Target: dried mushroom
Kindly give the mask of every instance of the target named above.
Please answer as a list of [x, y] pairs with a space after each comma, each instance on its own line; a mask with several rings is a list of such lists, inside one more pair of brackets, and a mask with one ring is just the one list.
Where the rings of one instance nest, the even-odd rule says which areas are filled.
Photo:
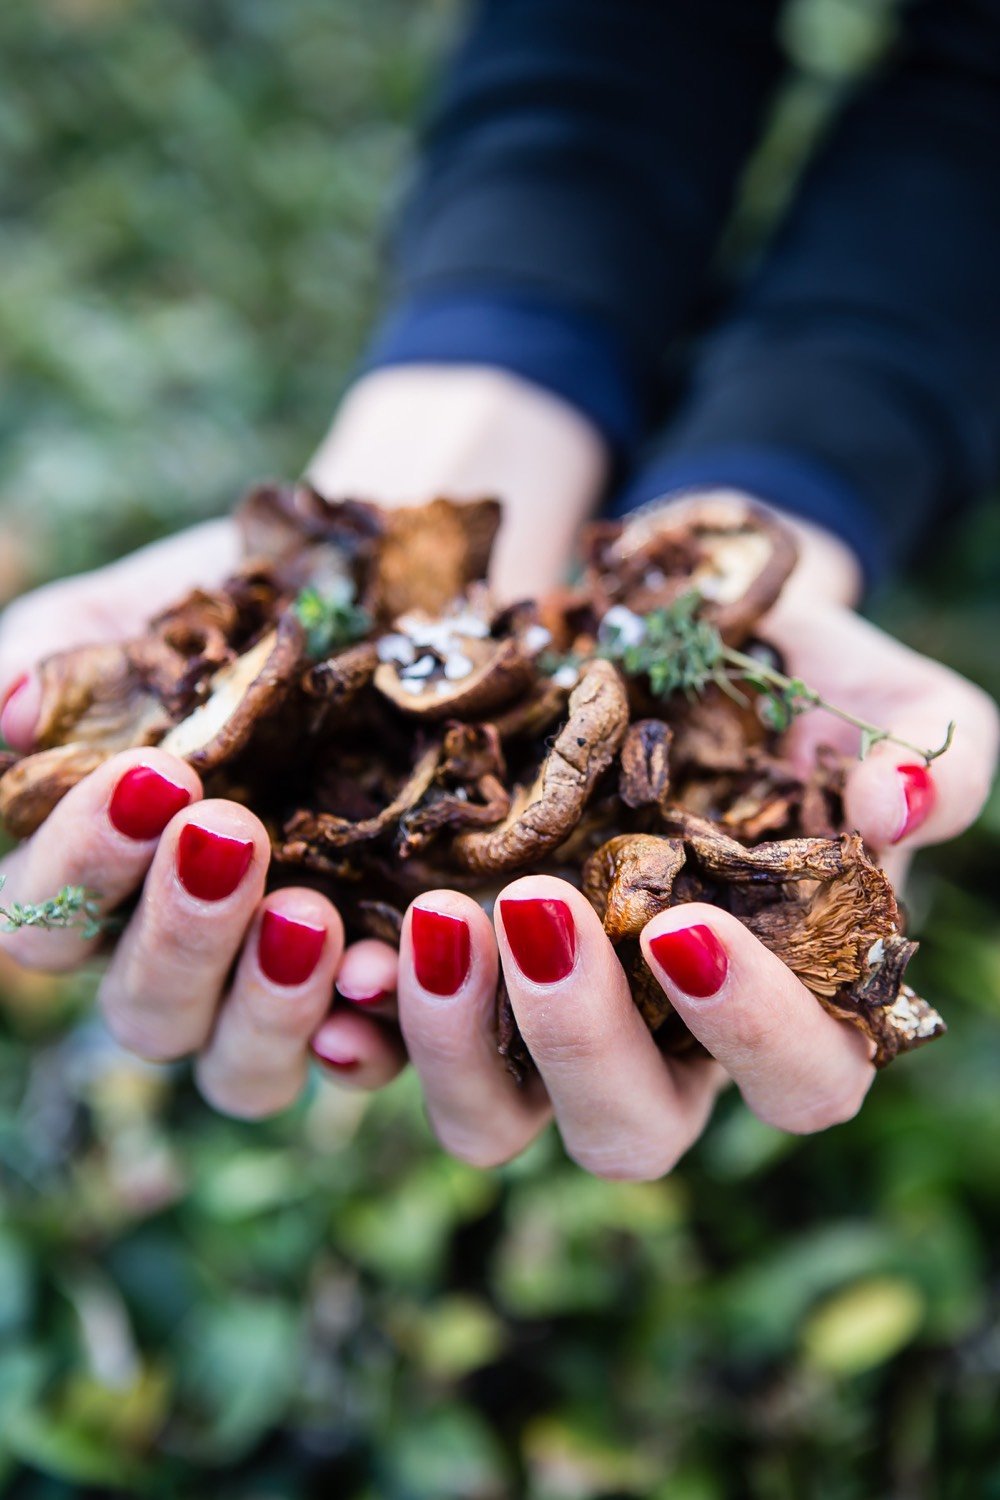
[[411, 611], [396, 618], [392, 631], [382, 637], [378, 648], [381, 661], [374, 677], [374, 686], [401, 711], [415, 717], [435, 718], [483, 716], [521, 696], [534, 679], [535, 668], [516, 637], [492, 639], [488, 623], [470, 609], [434, 617], [423, 611]]
[[703, 614], [728, 642], [741, 643], [776, 600], [795, 563], [798, 549], [790, 532], [767, 512], [741, 498], [721, 496], [672, 505], [667, 513], [650, 508], [625, 524], [600, 524], [591, 530], [589, 541], [589, 586], [601, 613], [619, 603], [639, 615], [668, 604], [694, 590], [704, 602]]
[[10, 764], [0, 779], [0, 818], [10, 835], [18, 839], [27, 838], [38, 829], [58, 803], [70, 790], [105, 761], [111, 753], [96, 747], [73, 743], [63, 746], [56, 746]]
[[615, 668], [602, 660], [589, 663], [569, 699], [567, 721], [554, 740], [531, 787], [515, 789], [511, 809], [504, 821], [490, 831], [461, 834], [452, 847], [457, 864], [474, 871], [489, 873], [523, 868], [559, 847], [574, 830], [601, 775], [607, 770], [625, 735], [628, 723], [628, 704], [624, 686]]
[[[793, 970], [828, 1011], [864, 1032], [878, 1064], [942, 1032], [943, 1022], [903, 981], [912, 951], [890, 884], [858, 836], [844, 830], [842, 757], [823, 751], [806, 775], [783, 756], [781, 735], [792, 717], [822, 701], [785, 671], [766, 639], [766, 617], [795, 561], [795, 541], [776, 520], [737, 497], [695, 501], [590, 530], [582, 585], [497, 609], [484, 582], [500, 512], [492, 500], [388, 510], [364, 501], [329, 501], [307, 485], [267, 484], [254, 489], [237, 512], [244, 561], [218, 590], [193, 590], [132, 641], [62, 653], [42, 663], [42, 716], [34, 754], [0, 753], [0, 815], [16, 838], [32, 833], [69, 788], [120, 748], [157, 744], [190, 761], [217, 795], [234, 797], [257, 810], [273, 837], [275, 880], [305, 879], [337, 901], [351, 936], [375, 935], [396, 943], [406, 902], [430, 886], [459, 885], [489, 902], [507, 872], [547, 870], [577, 882], [600, 915], [627, 973], [636, 1005], [664, 1051], [697, 1048], [643, 959], [638, 937], [652, 916], [681, 902], [708, 900], [738, 917]], [[501, 986], [497, 1013], [498, 1047], [522, 1080], [533, 1066]]]
[[278, 626], [240, 656], [224, 667], [210, 681], [208, 698], [160, 741], [161, 748], [189, 762], [200, 774], [208, 773], [239, 754], [247, 746], [256, 728], [280, 712], [296, 689], [298, 671], [304, 660], [304, 630], [294, 615], [286, 612]]

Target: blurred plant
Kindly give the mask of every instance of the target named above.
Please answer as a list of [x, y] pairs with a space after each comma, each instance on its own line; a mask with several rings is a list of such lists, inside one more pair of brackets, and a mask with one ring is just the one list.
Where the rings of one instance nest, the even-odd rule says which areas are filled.
[[[80, 928], [83, 940], [97, 937], [109, 921], [100, 913], [100, 895], [79, 886], [64, 886], [56, 895], [38, 903], [13, 903], [9, 906], [0, 905], [1, 930], [12, 932], [27, 928], [38, 928], [52, 930]], [[5, 879], [0, 875], [0, 892], [4, 889]]]
[[[434, 1147], [412, 1077], [372, 1100], [319, 1083], [296, 1111], [253, 1127], [213, 1116], [178, 1068], [152, 1068], [123, 1055], [89, 1014], [92, 976], [50, 994], [52, 980], [0, 969], [0, 1494], [21, 1500], [130, 1494], [173, 1500], [564, 1500], [870, 1500], [870, 1496], [984, 1500], [1000, 1495], [996, 1395], [1000, 1373], [1000, 796], [975, 833], [919, 859], [908, 899], [922, 942], [915, 981], [948, 1009], [950, 1038], [881, 1078], [858, 1120], [812, 1141], [778, 1135], [726, 1097], [704, 1142], [668, 1181], [650, 1185], [596, 1182], [566, 1161], [551, 1133], [502, 1171], [482, 1174], [447, 1159]], [[115, 0], [45, 0], [0, 8], [1, 276], [0, 525], [23, 539], [8, 587], [93, 562], [223, 505], [262, 472], [294, 473], [318, 438], [361, 343], [376, 291], [374, 232], [389, 181], [405, 156], [414, 107], [454, 6], [387, 0], [233, 0], [154, 7]], [[1000, 691], [997, 505], [969, 518], [880, 613], [898, 633]], [[786, 28], [802, 66], [749, 179], [741, 235], [772, 213], [803, 144], [887, 10], [849, 0], [796, 0]]]

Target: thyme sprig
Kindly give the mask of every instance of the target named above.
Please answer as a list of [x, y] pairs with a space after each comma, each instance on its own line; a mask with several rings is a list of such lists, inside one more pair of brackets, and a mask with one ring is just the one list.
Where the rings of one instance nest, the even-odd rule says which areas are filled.
[[352, 643], [364, 637], [371, 630], [372, 622], [368, 612], [356, 604], [353, 585], [348, 578], [337, 578], [326, 586], [312, 585], [302, 588], [295, 601], [294, 609], [306, 632], [306, 645], [309, 656], [316, 660], [329, 656], [334, 650]]
[[[27, 928], [62, 930], [79, 928], [82, 939], [91, 941], [115, 920], [103, 916], [100, 910], [100, 895], [83, 887], [66, 885], [54, 896], [38, 903], [26, 903], [14, 902], [7, 906], [0, 905], [0, 920], [3, 924], [3, 931], [12, 932]], [[0, 876], [0, 891], [5, 883], [4, 877]]]
[[954, 737], [955, 722], [949, 723], [943, 742], [935, 749], [922, 748], [830, 702], [800, 678], [788, 676], [765, 661], [727, 645], [713, 625], [698, 614], [701, 600], [697, 592], [689, 592], [667, 607], [639, 616], [618, 608], [608, 612], [599, 634], [599, 654], [621, 665], [628, 675], [647, 676], [653, 696], [665, 699], [680, 691], [692, 698], [714, 684], [729, 695], [747, 704], [744, 687], [755, 689], [760, 696], [758, 710], [769, 727], [782, 732], [800, 715], [819, 708], [860, 730], [859, 757], [863, 759], [877, 743], [893, 743], [920, 757], [928, 765], [947, 751]]

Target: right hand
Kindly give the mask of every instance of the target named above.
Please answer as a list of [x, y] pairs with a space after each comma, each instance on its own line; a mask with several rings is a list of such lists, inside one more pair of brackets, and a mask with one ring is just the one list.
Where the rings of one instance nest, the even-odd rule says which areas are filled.
[[[369, 941], [345, 950], [343, 924], [331, 901], [313, 890], [293, 887], [263, 895], [271, 847], [261, 820], [236, 802], [204, 799], [200, 780], [185, 762], [154, 747], [117, 754], [69, 792], [38, 831], [0, 863], [1, 904], [44, 902], [67, 884], [99, 892], [101, 911], [110, 911], [140, 892], [138, 905], [118, 940], [100, 984], [99, 999], [111, 1032], [130, 1052], [161, 1062], [197, 1053], [197, 1079], [208, 1100], [227, 1112], [252, 1118], [269, 1114], [292, 1104], [306, 1080], [310, 1040], [328, 1014], [335, 980], [355, 1000], [394, 989], [396, 957], [386, 945]], [[40, 697], [32, 669], [45, 655], [85, 643], [122, 639], [140, 631], [150, 616], [195, 585], [212, 586], [223, 579], [236, 562], [235, 529], [225, 521], [198, 526], [90, 574], [48, 585], [10, 605], [0, 623], [0, 729], [13, 748], [30, 752]], [[403, 1050], [395, 1036], [354, 1004], [342, 1008], [322, 1027], [327, 1065], [365, 1087], [375, 1087], [399, 1071]], [[76, 969], [93, 954], [98, 940], [84, 940], [79, 930], [24, 929], [0, 933], [0, 952], [27, 968], [51, 972]]]

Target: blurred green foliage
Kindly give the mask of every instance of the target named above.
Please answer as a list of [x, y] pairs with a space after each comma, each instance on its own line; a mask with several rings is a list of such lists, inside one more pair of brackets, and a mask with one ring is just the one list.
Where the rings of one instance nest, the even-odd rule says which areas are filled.
[[[219, 1500], [627, 1500], [843, 1500], [1000, 1498], [1000, 929], [997, 886], [1000, 800], [973, 834], [919, 863], [910, 901], [924, 938], [916, 975], [953, 1024], [949, 1039], [891, 1069], [856, 1122], [812, 1141], [781, 1137], [727, 1098], [703, 1143], [672, 1178], [654, 1185], [600, 1184], [569, 1165], [551, 1136], [505, 1170], [485, 1175], [447, 1160], [432, 1145], [412, 1079], [369, 1102], [320, 1084], [289, 1118], [248, 1127], [212, 1115], [180, 1070], [142, 1068], [115, 1050], [89, 1012], [90, 978], [62, 984], [0, 972], [0, 1493], [21, 1500], [127, 1493]], [[0, 218], [0, 594], [113, 554], [227, 504], [256, 475], [297, 471], [322, 432], [357, 354], [377, 293], [376, 227], [406, 156], [412, 119], [453, 7], [388, 0], [173, 0], [16, 0], [0, 9], [0, 148], [6, 161]], [[885, 39], [888, 9], [854, 0], [798, 0], [785, 29], [799, 72], [752, 174], [736, 241], [769, 215], [835, 90]], [[934, 568], [880, 607], [899, 633], [998, 691], [1000, 512], [992, 506], [946, 540]]]

